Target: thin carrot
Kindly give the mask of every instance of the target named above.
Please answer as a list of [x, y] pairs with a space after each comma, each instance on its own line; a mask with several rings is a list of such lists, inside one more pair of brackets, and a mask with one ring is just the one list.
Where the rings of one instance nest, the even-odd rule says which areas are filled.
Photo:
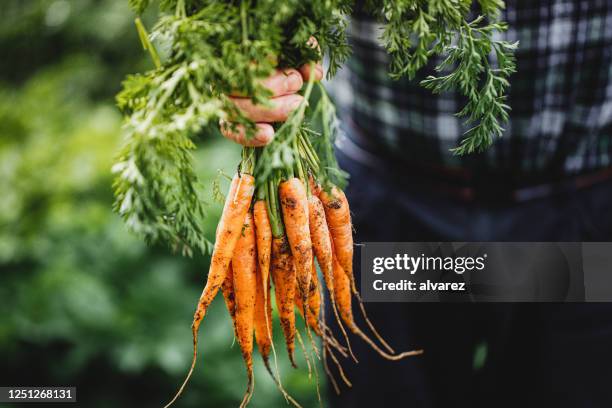
[[269, 356], [271, 349], [272, 340], [271, 335], [271, 331], [267, 322], [271, 320], [271, 316], [268, 316], [268, 312], [272, 310], [266, 307], [266, 295], [269, 290], [269, 286], [262, 283], [262, 276], [261, 269], [257, 266], [257, 273], [256, 277], [257, 281], [257, 286], [256, 294], [254, 323], [255, 327], [255, 337], [258, 348], [268, 372], [272, 372], [269, 366]]
[[272, 232], [268, 215], [266, 200], [257, 200], [253, 207], [253, 212], [257, 242], [258, 263], [259, 265], [262, 278], [262, 288], [266, 285], [269, 280], [270, 263], [272, 239]]
[[320, 337], [323, 335], [319, 325], [319, 316], [321, 304], [321, 299], [318, 287], [318, 277], [313, 263], [312, 277], [310, 282], [308, 294], [308, 308], [304, 309], [301, 296], [296, 291], [295, 300], [295, 305], [302, 318], [304, 318], [303, 311], [306, 310], [306, 316], [305, 320], [309, 327], [313, 329], [316, 335]]
[[297, 178], [291, 178], [279, 184], [279, 194], [286, 234], [291, 248], [297, 275], [298, 288], [300, 291], [304, 305], [307, 304], [307, 299], [312, 270], [313, 255], [311, 238], [309, 228], [308, 201], [305, 187], [301, 180]]
[[253, 209], [253, 213], [257, 243], [258, 267], [258, 285], [256, 309], [256, 340], [265, 365], [269, 372], [272, 374], [269, 366], [269, 358], [270, 348], [273, 347], [272, 339], [271, 314], [271, 305], [269, 296], [270, 288], [270, 279], [269, 277], [270, 269], [272, 237], [272, 232], [268, 215], [266, 200], [260, 199], [255, 202]]
[[321, 307], [321, 300], [319, 288], [319, 281], [317, 272], [313, 262], [311, 281], [310, 288], [308, 296], [308, 315], [309, 325], [317, 330], [314, 332], [321, 336], [321, 331], [319, 327], [319, 318]]
[[[345, 339], [349, 352], [355, 362], [358, 362], [352, 351], [349, 339], [338, 312], [334, 296], [333, 262], [332, 257], [332, 243], [326, 219], [324, 207], [321, 201], [315, 193], [308, 198], [309, 208], [309, 226], [314, 252], [320, 267], [328, 290], [331, 296], [332, 308], [337, 322]], [[312, 179], [310, 177], [311, 185], [311, 190], [316, 191]]]
[[248, 212], [244, 220], [243, 230], [237, 243], [232, 261], [233, 277], [235, 300], [235, 318], [236, 334], [247, 369], [248, 383], [247, 390], [240, 407], [246, 406], [251, 398], [254, 384], [252, 352], [253, 354], [253, 341], [255, 309], [257, 286], [256, 272], [257, 266], [256, 240], [253, 224], [252, 214]]
[[243, 173], [233, 177], [217, 229], [216, 240], [211, 260], [207, 281], [199, 300], [192, 324], [193, 348], [193, 356], [191, 365], [185, 379], [174, 397], [164, 408], [173, 404], [180, 395], [192, 375], [197, 359], [198, 329], [209, 307], [219, 290], [226, 276], [242, 227], [246, 215], [249, 209], [254, 191], [255, 178], [249, 174]]
[[274, 237], [272, 241], [271, 271], [274, 282], [276, 301], [278, 311], [282, 330], [285, 338], [287, 349], [292, 366], [297, 368], [294, 357], [295, 345], [295, 332], [296, 334], [294, 307], [294, 300], [296, 288], [296, 272], [288, 241], [285, 235], [279, 238]]
[[235, 316], [236, 306], [234, 289], [233, 278], [233, 272], [231, 262], [221, 288], [225, 303], [231, 318], [233, 328], [235, 333]]
[[326, 216], [330, 231], [336, 256], [342, 268], [345, 272], [350, 281], [351, 288], [357, 299], [363, 316], [366, 323], [374, 335], [389, 352], [395, 353], [368, 318], [359, 293], [357, 290], [353, 270], [353, 246], [352, 227], [349, 203], [343, 191], [333, 186], [331, 192], [321, 191], [320, 198], [324, 205]]

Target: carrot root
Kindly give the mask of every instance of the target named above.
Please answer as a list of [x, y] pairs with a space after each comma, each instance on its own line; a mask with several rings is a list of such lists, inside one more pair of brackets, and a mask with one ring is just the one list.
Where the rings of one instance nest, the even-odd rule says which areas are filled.
[[340, 363], [339, 362], [331, 349], [328, 349], [333, 362], [335, 363], [341, 378], [348, 387], [352, 387], [352, 383], [348, 380]]
[[357, 292], [354, 293], [357, 298], [360, 309], [363, 317], [366, 323], [374, 335], [388, 352], [395, 355], [395, 350], [389, 345], [379, 333], [373, 324], [368, 317], [362, 300], [360, 294]]

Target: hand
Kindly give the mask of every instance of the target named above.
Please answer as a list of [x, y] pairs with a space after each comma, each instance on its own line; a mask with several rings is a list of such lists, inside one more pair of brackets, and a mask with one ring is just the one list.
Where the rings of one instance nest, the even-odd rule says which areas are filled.
[[[291, 112], [299, 106], [303, 99], [297, 92], [301, 89], [305, 81], [310, 80], [310, 63], [299, 68], [299, 70], [294, 69], [278, 70], [271, 76], [263, 80], [263, 84], [273, 93], [270, 99], [270, 106], [259, 105], [253, 104], [250, 98], [234, 94], [229, 97], [243, 113], [247, 117], [256, 123], [256, 131], [253, 137], [247, 141], [244, 127], [238, 124], [233, 131], [230, 123], [221, 121], [220, 126], [222, 134], [228, 139], [245, 146], [263, 146], [269, 143], [274, 137], [274, 131], [272, 123], [285, 121]], [[313, 75], [315, 81], [322, 80], [324, 73], [322, 66], [319, 62], [315, 67]]]

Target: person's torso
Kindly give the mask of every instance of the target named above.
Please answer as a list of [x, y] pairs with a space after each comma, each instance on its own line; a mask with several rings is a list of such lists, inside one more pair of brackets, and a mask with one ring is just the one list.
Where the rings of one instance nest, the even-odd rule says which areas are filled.
[[572, 174], [611, 166], [612, 151], [612, 0], [585, 1], [573, 0], [522, 0], [506, 2], [506, 8], [501, 17], [508, 22], [509, 30], [499, 35], [510, 42], [520, 41], [516, 52], [517, 72], [510, 79], [511, 85], [507, 102], [512, 108], [504, 134], [486, 153], [462, 157], [455, 156], [450, 150], [457, 146], [466, 128], [462, 119], [455, 116], [466, 100], [455, 91], [436, 96], [419, 85], [419, 79], [434, 73], [433, 68], [439, 60], [433, 60], [414, 80], [402, 79], [394, 82], [388, 75], [388, 56], [378, 42], [379, 26], [365, 15], [357, 15], [351, 23], [351, 43], [354, 53], [346, 67], [331, 86], [343, 117], [366, 140], [367, 148], [378, 154], [411, 162], [432, 165], [489, 168], [527, 173], [548, 172]]

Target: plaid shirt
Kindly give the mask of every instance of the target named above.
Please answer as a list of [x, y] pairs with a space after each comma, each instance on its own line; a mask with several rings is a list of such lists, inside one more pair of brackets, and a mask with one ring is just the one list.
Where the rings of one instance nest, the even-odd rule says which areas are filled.
[[[378, 42], [380, 28], [365, 16], [356, 15], [351, 25], [353, 56], [331, 85], [342, 118], [357, 130], [348, 134], [362, 134], [362, 138], [351, 137], [349, 142], [360, 145], [374, 155], [392, 159], [401, 157], [414, 164], [424, 163], [435, 166], [488, 168], [511, 172], [573, 174], [611, 166], [612, 152], [612, 0], [508, 0], [502, 18], [509, 23], [509, 30], [498, 35], [509, 41], [520, 41], [516, 54], [518, 72], [512, 76], [508, 102], [512, 108], [510, 121], [505, 126], [505, 133], [486, 153], [459, 158], [448, 151], [457, 145], [466, 129], [461, 119], [453, 115], [466, 103], [463, 97], [455, 93], [436, 95], [418, 85], [419, 79], [392, 81], [387, 74], [388, 56]], [[420, 74], [422, 78], [433, 73], [433, 68], [438, 61], [433, 61]]]

